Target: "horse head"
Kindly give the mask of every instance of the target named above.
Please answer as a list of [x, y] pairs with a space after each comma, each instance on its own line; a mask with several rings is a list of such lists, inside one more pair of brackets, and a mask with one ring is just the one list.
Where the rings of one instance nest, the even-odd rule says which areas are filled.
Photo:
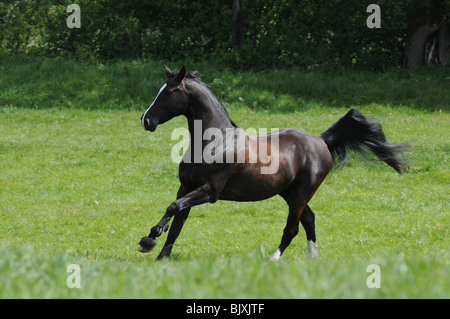
[[189, 103], [189, 98], [185, 88], [186, 68], [183, 66], [179, 72], [172, 71], [166, 66], [164, 66], [168, 78], [159, 89], [154, 100], [141, 117], [141, 123], [144, 128], [145, 129], [153, 132], [159, 124], [162, 124], [177, 116], [186, 113]]

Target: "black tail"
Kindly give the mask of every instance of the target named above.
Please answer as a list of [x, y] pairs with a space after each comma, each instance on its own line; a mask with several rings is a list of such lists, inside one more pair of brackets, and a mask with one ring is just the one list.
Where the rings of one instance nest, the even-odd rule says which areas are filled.
[[370, 155], [368, 150], [372, 151], [380, 161], [383, 161], [400, 173], [407, 167], [405, 162], [401, 161], [397, 154], [408, 150], [409, 144], [388, 144], [381, 127], [380, 123], [368, 121], [364, 115], [356, 109], [352, 108], [348, 113], [343, 116], [327, 130], [321, 134], [329, 149], [333, 157], [334, 168], [344, 164], [347, 159], [347, 152], [352, 151], [356, 152], [365, 158], [370, 160]]

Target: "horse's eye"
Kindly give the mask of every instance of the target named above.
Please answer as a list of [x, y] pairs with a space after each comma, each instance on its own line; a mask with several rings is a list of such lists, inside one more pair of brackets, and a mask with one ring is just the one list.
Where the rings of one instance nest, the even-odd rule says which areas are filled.
[[165, 92], [168, 96], [169, 95], [172, 93], [172, 90], [166, 89]]

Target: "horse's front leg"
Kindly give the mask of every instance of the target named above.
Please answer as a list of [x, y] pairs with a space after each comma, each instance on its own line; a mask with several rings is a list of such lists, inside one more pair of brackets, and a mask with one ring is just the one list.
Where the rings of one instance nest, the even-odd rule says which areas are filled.
[[170, 256], [174, 243], [178, 237], [185, 222], [188, 217], [191, 208], [186, 208], [181, 211], [175, 215], [172, 223], [165, 243], [157, 259], [158, 260], [166, 259]]
[[[156, 225], [151, 228], [150, 233], [147, 237], [143, 237], [139, 243], [140, 244], [139, 249], [140, 252], [147, 253], [153, 250], [156, 245], [156, 238], [160, 236], [163, 232], [167, 230], [169, 226], [170, 216], [169, 218], [167, 210], [166, 213], [160, 221]], [[177, 200], [183, 196], [187, 193], [182, 184], [177, 193]]]
[[[139, 250], [141, 252], [148, 252], [152, 251], [156, 244], [156, 238], [160, 236], [165, 231], [168, 229], [170, 219], [175, 215], [174, 225], [169, 233], [169, 235], [165, 245], [158, 259], [167, 258], [170, 254], [172, 246], [181, 231], [182, 224], [187, 217], [190, 208], [207, 202], [215, 201], [218, 198], [213, 193], [209, 184], [205, 184], [190, 192], [185, 191], [184, 187], [180, 187], [177, 196], [177, 200], [172, 203], [167, 209], [165, 214], [158, 224], [151, 228], [150, 234], [148, 236], [141, 239]], [[177, 217], [180, 212], [183, 216]]]

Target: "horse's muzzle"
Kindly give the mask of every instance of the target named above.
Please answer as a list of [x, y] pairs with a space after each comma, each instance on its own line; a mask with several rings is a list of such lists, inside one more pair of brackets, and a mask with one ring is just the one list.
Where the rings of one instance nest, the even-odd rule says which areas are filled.
[[143, 123], [144, 129], [148, 130], [149, 131], [153, 132], [157, 129], [156, 128], [158, 125], [159, 124], [157, 119], [153, 119], [153, 120], [146, 118], [148, 119], [144, 119]]

